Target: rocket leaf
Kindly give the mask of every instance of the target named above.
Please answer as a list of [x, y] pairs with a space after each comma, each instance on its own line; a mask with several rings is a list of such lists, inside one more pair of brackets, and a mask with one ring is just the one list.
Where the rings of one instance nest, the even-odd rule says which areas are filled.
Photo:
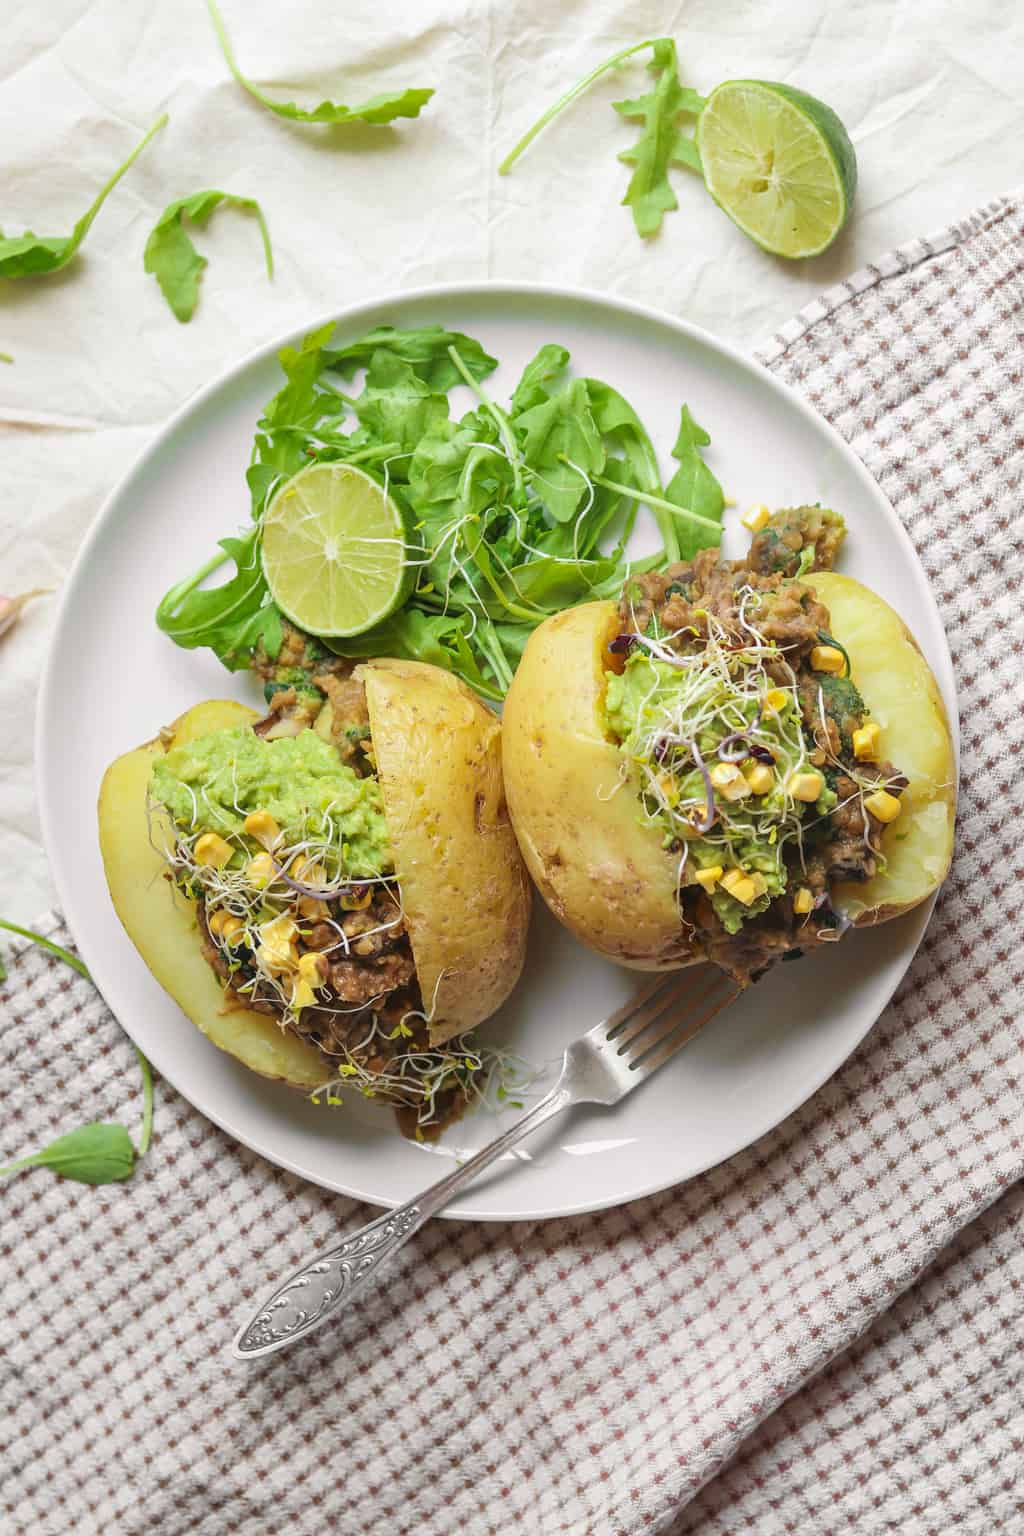
[[208, 262], [196, 249], [185, 227], [186, 219], [203, 228], [217, 207], [223, 203], [254, 213], [260, 227], [268, 277], [273, 278], [273, 258], [269, 235], [263, 213], [257, 200], [209, 189], [169, 203], [148, 237], [144, 254], [144, 269], [156, 278], [167, 302], [178, 320], [184, 323], [191, 319], [198, 301], [200, 277]]

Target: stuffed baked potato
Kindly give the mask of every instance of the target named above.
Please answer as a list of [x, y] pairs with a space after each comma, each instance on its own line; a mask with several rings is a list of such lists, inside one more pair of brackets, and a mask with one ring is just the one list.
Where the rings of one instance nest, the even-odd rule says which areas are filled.
[[[195, 706], [157, 739], [115, 760], [104, 777], [99, 800], [100, 842], [112, 900], [122, 923], [154, 975], [207, 1037], [253, 1070], [308, 1090], [351, 1076], [378, 1096], [414, 1110], [423, 1107], [424, 1079], [444, 1071], [437, 1050], [489, 1017], [511, 991], [523, 966], [531, 893], [504, 805], [498, 720], [461, 682], [437, 668], [409, 661], [379, 660], [360, 665], [351, 677], [329, 674], [318, 689], [268, 686], [272, 712], [262, 720], [238, 704], [217, 700]], [[452, 1086], [428, 1081], [433, 1119], [456, 1108]]]
[[621, 964], [642, 969], [675, 968], [710, 958], [745, 984], [779, 959], [839, 938], [847, 927], [883, 922], [927, 900], [947, 873], [953, 846], [956, 763], [938, 686], [910, 633], [886, 602], [858, 582], [826, 570], [843, 536], [840, 520], [815, 508], [779, 514], [755, 539], [746, 562], [723, 563], [709, 550], [656, 576], [641, 577], [621, 602], [594, 602], [553, 616], [532, 635], [507, 699], [502, 732], [505, 780], [512, 820], [529, 871], [553, 913], [590, 947]]

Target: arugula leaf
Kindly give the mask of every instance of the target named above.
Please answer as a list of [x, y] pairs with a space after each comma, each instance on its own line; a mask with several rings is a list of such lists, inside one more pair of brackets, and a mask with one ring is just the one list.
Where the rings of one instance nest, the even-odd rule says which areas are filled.
[[566, 522], [573, 517], [587, 491], [587, 478], [604, 470], [606, 456], [600, 433], [592, 415], [586, 382], [576, 378], [562, 391], [514, 417], [511, 424], [521, 440], [534, 488], [552, 517], [558, 522]]
[[527, 364], [511, 398], [511, 412], [515, 414], [524, 412], [541, 403], [549, 396], [551, 386], [568, 365], [570, 356], [568, 349], [556, 344], [544, 344], [533, 359]]
[[66, 266], [77, 252], [107, 197], [155, 135], [169, 120], [166, 112], [152, 126], [122, 164], [105, 183], [89, 208], [74, 226], [70, 237], [43, 237], [26, 230], [25, 235], [4, 237], [0, 231], [0, 278], [14, 279], [27, 276], [48, 275]]
[[338, 125], [358, 121], [376, 125], [387, 124], [397, 118], [416, 118], [434, 93], [434, 89], [411, 89], [379, 94], [352, 108], [326, 99], [313, 109], [300, 108], [296, 103], [276, 101], [266, 95], [239, 70], [229, 38], [214, 0], [207, 0], [209, 13], [226, 62], [236, 81], [252, 96], [275, 115], [295, 122]]
[[273, 279], [273, 258], [268, 229], [259, 203], [254, 199], [242, 197], [216, 190], [208, 189], [168, 204], [148, 237], [144, 253], [144, 269], [155, 276], [168, 304], [178, 320], [184, 323], [191, 319], [198, 301], [200, 276], [209, 262], [196, 249], [184, 226], [186, 218], [203, 228], [217, 207], [224, 203], [255, 214], [261, 233], [268, 278]]
[[397, 442], [402, 451], [413, 450], [421, 439], [448, 419], [448, 401], [446, 393], [437, 393], [419, 378], [411, 365], [392, 352], [380, 350], [373, 353], [367, 370], [364, 391], [354, 404], [355, 413], [364, 428], [379, 439]]
[[119, 1124], [95, 1123], [80, 1127], [59, 1137], [40, 1150], [0, 1168], [0, 1176], [35, 1167], [47, 1167], [58, 1175], [91, 1185], [102, 1185], [130, 1178], [134, 1171], [136, 1158], [135, 1149], [126, 1129]]
[[[95, 1123], [81, 1127], [56, 1139], [38, 1151], [0, 1168], [0, 1177], [40, 1165], [47, 1167], [59, 1175], [92, 1185], [101, 1185], [130, 1178], [138, 1160], [145, 1156], [151, 1141], [153, 1117], [153, 1086], [151, 1069], [148, 1060], [133, 1042], [142, 1075], [143, 1105], [138, 1151], [134, 1147], [126, 1130], [118, 1124]], [[89, 972], [79, 957], [34, 930], [0, 918], [0, 928], [28, 939], [56, 956], [91, 981]], [[0, 965], [0, 980], [7, 977]]]
[[[268, 591], [259, 552], [259, 527], [254, 527], [244, 535], [218, 541], [222, 554], [215, 555], [190, 577], [170, 588], [157, 607], [156, 623], [182, 648], [211, 647], [228, 670], [243, 670], [249, 666], [251, 653], [260, 641], [269, 657], [276, 657], [282, 642], [282, 618]], [[234, 562], [237, 571], [229, 581], [213, 589], [202, 590], [200, 584], [225, 562], [227, 558]]]
[[[672, 453], [680, 465], [666, 488], [666, 499], [703, 518], [712, 519], [720, 525], [724, 508], [724, 497], [720, 483], [704, 462], [701, 450], [710, 444], [710, 436], [693, 418], [686, 404], [681, 409], [680, 429]], [[712, 529], [687, 519], [677, 527], [679, 559], [690, 559], [699, 549], [717, 546], [719, 541]]]
[[448, 331], [438, 324], [403, 330], [384, 325], [376, 328], [346, 347], [324, 352], [324, 365], [344, 378], [351, 378], [359, 368], [368, 366], [375, 353], [388, 351], [407, 363], [419, 379], [434, 391], [446, 391], [463, 381], [451, 358], [450, 349], [455, 347], [469, 372], [478, 381], [485, 379], [497, 366], [497, 360], [486, 352], [478, 341], [462, 333]]
[[620, 160], [635, 167], [622, 204], [631, 206], [636, 227], [641, 236], [647, 237], [657, 232], [665, 212], [676, 209], [678, 204], [668, 180], [669, 164], [678, 163], [700, 170], [699, 156], [695, 145], [679, 126], [678, 120], [682, 112], [699, 114], [705, 102], [694, 90], [682, 87], [679, 81], [675, 43], [667, 37], [654, 42], [650, 68], [658, 74], [657, 83], [651, 91], [638, 98], [614, 103], [615, 110], [628, 119], [640, 119], [644, 126], [636, 145], [620, 154]]

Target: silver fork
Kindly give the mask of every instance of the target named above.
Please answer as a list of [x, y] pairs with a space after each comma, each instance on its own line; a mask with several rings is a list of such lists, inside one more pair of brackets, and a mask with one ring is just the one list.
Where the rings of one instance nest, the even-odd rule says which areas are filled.
[[281, 1350], [316, 1329], [375, 1280], [379, 1269], [425, 1222], [443, 1209], [483, 1171], [523, 1139], [569, 1106], [580, 1103], [615, 1104], [669, 1060], [697, 1031], [739, 994], [736, 985], [713, 965], [655, 976], [623, 1007], [567, 1047], [560, 1075], [554, 1087], [507, 1131], [411, 1201], [379, 1217], [336, 1246], [299, 1268], [274, 1292], [236, 1336], [233, 1347], [234, 1358], [249, 1360]]

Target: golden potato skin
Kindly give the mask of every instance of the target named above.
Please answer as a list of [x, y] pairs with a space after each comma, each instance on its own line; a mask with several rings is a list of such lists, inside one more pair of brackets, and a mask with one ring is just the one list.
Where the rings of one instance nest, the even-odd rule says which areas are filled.
[[501, 759], [501, 722], [460, 680], [436, 667], [412, 661], [383, 659], [360, 665], [355, 674], [364, 686], [398, 882], [433, 1045], [478, 1025], [499, 1007], [515, 986], [525, 958], [531, 892], [506, 808]]
[[[606, 643], [617, 627], [617, 605], [603, 601], [568, 610], [544, 622], [530, 639], [506, 702], [503, 731], [505, 783], [513, 822], [528, 868], [550, 908], [582, 941], [612, 961], [642, 969], [672, 968], [695, 963], [680, 925], [675, 900], [678, 863], [662, 848], [660, 834], [640, 821], [635, 785], [627, 781], [614, 795], [622, 761], [616, 744], [604, 734], [602, 707], [608, 658]], [[909, 775], [903, 814], [882, 833], [887, 869], [865, 885], [850, 883], [837, 888], [837, 899], [859, 926], [886, 921], [926, 900], [946, 876], [953, 851], [956, 761], [939, 690], [931, 671], [901, 619], [885, 601], [853, 579], [830, 572], [805, 577], [832, 612], [832, 632], [850, 653], [853, 677], [881, 731], [881, 753]]]
[[834, 572], [820, 572], [803, 577], [830, 611], [833, 632], [850, 654], [852, 674], [872, 717], [881, 726], [880, 757], [895, 764], [909, 779], [901, 815], [882, 831], [881, 846], [888, 867], [865, 884], [849, 883], [835, 887], [835, 900], [859, 926], [886, 921], [925, 901], [947, 876], [953, 853], [956, 792], [956, 761], [946, 714], [936, 680], [906, 625], [886, 601], [856, 580]]
[[[202, 955], [193, 904], [172, 892], [160, 853], [150, 844], [146, 818], [146, 792], [154, 758], [161, 752], [218, 729], [252, 722], [257, 714], [232, 701], [209, 701], [186, 711], [162, 737], [121, 756], [108, 768], [101, 786], [98, 809], [101, 850], [112, 901], [123, 926], [157, 980], [210, 1041], [262, 1076], [284, 1081], [307, 1092], [329, 1081], [332, 1069], [316, 1049], [281, 1028], [269, 1016], [247, 1010], [226, 1011], [223, 985]], [[153, 822], [154, 842], [170, 836], [170, 825], [157, 809]]]
[[664, 850], [660, 833], [640, 823], [636, 784], [620, 781], [621, 758], [615, 744], [604, 735], [601, 708], [609, 659], [605, 647], [617, 627], [617, 604], [607, 600], [569, 609], [544, 621], [532, 635], [506, 700], [503, 718], [503, 763], [510, 814], [528, 869], [552, 912], [587, 945], [620, 964], [649, 971], [692, 964], [677, 908], [678, 858]]

